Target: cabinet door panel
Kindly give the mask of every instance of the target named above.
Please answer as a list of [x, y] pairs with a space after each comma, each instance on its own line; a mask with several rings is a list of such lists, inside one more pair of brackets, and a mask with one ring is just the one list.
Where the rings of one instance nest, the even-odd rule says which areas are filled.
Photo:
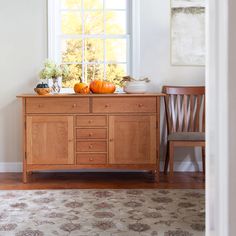
[[109, 119], [109, 164], [156, 164], [156, 116], [110, 116]]
[[28, 116], [26, 121], [27, 125], [26, 130], [27, 128], [27, 164], [74, 164], [74, 153], [73, 120], [73, 116]]

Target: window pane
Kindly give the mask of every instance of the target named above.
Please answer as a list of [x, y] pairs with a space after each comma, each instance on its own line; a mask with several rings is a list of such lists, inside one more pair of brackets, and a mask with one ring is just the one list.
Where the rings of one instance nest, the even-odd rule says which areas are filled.
[[64, 9], [81, 9], [82, 7], [81, 0], [61, 0], [61, 8]]
[[62, 29], [62, 33], [67, 34], [82, 34], [82, 17], [80, 12], [65, 12], [67, 13], [62, 13], [62, 20], [61, 25]]
[[106, 14], [106, 34], [125, 34], [126, 32], [126, 12], [124, 11], [107, 11]]
[[101, 39], [86, 39], [85, 42], [85, 61], [88, 62], [100, 62], [104, 61], [104, 59], [103, 40]]
[[127, 65], [121, 64], [110, 64], [106, 65], [106, 80], [110, 81], [114, 83], [118, 86], [122, 86], [122, 77], [126, 75], [127, 75]]
[[95, 9], [103, 9], [103, 0], [84, 0], [84, 9], [88, 10]]
[[104, 30], [103, 23], [103, 12], [101, 11], [97, 11], [93, 12], [85, 12], [84, 15], [85, 33], [86, 34], [102, 34]]
[[104, 77], [104, 66], [102, 64], [86, 65], [85, 63], [84, 67], [85, 65], [85, 72], [84, 79], [85, 77], [84, 81], [88, 83], [90, 83], [92, 80], [97, 79], [101, 79], [101, 81]]
[[75, 83], [80, 81], [81, 79], [82, 81], [82, 65], [80, 64], [74, 64], [72, 65], [67, 65], [69, 66], [70, 74], [65, 78], [63, 78], [63, 87], [69, 87], [73, 88]]
[[78, 39], [69, 39], [67, 40], [63, 40], [62, 43], [62, 62], [66, 63], [71, 62], [77, 62], [81, 63], [82, 61], [82, 40]]
[[106, 0], [106, 9], [126, 9], [126, 0]]
[[106, 42], [106, 61], [122, 62], [126, 62], [126, 39], [107, 39]]

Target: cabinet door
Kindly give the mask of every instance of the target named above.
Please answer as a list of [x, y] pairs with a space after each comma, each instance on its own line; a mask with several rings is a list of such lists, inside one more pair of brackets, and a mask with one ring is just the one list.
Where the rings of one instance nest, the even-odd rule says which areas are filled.
[[74, 164], [74, 148], [73, 125], [73, 116], [28, 116], [26, 120], [26, 124], [27, 158], [27, 164]]
[[156, 164], [156, 115], [152, 116], [109, 116], [109, 162], [111, 164]]

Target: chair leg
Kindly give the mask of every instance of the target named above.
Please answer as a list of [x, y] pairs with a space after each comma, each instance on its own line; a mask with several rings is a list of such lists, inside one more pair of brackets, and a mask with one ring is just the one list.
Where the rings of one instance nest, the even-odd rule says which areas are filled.
[[203, 172], [205, 176], [205, 147], [202, 147], [202, 160]]
[[172, 142], [170, 142], [169, 147], [169, 160], [170, 168], [169, 166], [170, 176], [173, 176], [174, 172], [174, 143]]
[[164, 174], [167, 174], [168, 170], [169, 160], [169, 141], [167, 141], [167, 147], [165, 160], [164, 169]]

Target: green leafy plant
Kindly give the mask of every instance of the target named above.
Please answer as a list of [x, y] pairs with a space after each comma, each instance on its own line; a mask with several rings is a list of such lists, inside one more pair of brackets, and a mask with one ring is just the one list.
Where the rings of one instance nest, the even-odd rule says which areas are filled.
[[69, 68], [67, 65], [59, 65], [54, 62], [54, 61], [47, 59], [44, 63], [44, 68], [40, 71], [39, 75], [41, 80], [50, 79], [54, 79], [60, 77], [67, 77], [69, 74], [70, 73]]

